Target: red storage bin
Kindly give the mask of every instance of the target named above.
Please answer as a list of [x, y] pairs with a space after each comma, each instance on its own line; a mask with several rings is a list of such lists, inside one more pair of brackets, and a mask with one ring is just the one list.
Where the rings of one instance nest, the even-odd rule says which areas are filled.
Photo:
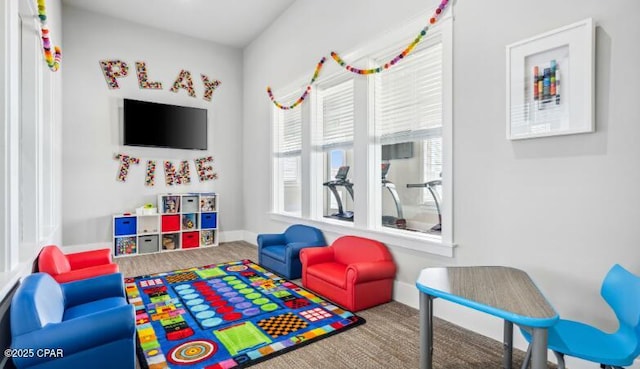
[[200, 232], [197, 231], [193, 232], [183, 232], [182, 235], [182, 247], [183, 249], [188, 248], [194, 248], [199, 247], [199, 233]]
[[161, 224], [161, 228], [162, 232], [166, 232], [179, 231], [180, 229], [180, 215], [162, 215]]

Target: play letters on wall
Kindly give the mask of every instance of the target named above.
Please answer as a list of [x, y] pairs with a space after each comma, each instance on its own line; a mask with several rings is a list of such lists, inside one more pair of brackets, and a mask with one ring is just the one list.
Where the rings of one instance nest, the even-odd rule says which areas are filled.
[[[106, 81], [107, 85], [110, 89], [119, 89], [118, 78], [122, 78], [128, 76], [129, 67], [126, 62], [119, 60], [100, 60], [100, 65]], [[172, 92], [177, 93], [180, 89], [184, 89], [190, 97], [196, 97], [192, 76], [189, 71], [182, 69], [179, 73], [170, 90]], [[146, 63], [142, 61], [135, 61], [138, 82], [140, 89], [163, 89], [163, 82], [154, 81], [150, 81], [147, 70]], [[211, 102], [214, 90], [222, 83], [218, 80], [210, 80], [208, 76], [201, 74], [201, 80], [204, 88], [203, 99]]]
[[[191, 180], [190, 161], [186, 160], [181, 160], [177, 168], [172, 161], [164, 160], [163, 164], [165, 176], [165, 184], [168, 186], [183, 184], [189, 184]], [[218, 175], [214, 172], [211, 163], [214, 161], [212, 156], [193, 159], [199, 181], [203, 182], [217, 179]], [[114, 155], [114, 159], [119, 161], [119, 167], [116, 180], [122, 182], [126, 182], [131, 166], [140, 164], [141, 159], [124, 154], [119, 153]], [[146, 163], [145, 185], [151, 187], [155, 185], [155, 178], [156, 160], [148, 159]]]

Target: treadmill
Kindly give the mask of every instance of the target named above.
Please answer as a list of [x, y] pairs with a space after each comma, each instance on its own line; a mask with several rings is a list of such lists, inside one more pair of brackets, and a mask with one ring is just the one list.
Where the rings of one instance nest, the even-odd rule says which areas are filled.
[[354, 215], [352, 211], [344, 211], [342, 201], [337, 189], [340, 186], [345, 187], [347, 191], [353, 200], [354, 199], [353, 190], [353, 183], [347, 179], [347, 175], [350, 168], [349, 166], [341, 166], [338, 171], [334, 179], [330, 181], [323, 183], [323, 186], [326, 186], [332, 193], [336, 200], [338, 207], [338, 212], [330, 215], [329, 217], [347, 221], [353, 221]]
[[434, 200], [438, 216], [438, 224], [434, 225], [430, 230], [432, 232], [441, 232], [441, 228], [442, 222], [440, 204], [441, 200], [439, 195], [435, 188], [437, 186], [442, 186], [442, 179], [437, 179], [423, 183], [413, 184], [406, 184], [407, 188], [427, 188], [430, 192]]
[[403, 212], [401, 203], [394, 183], [387, 179], [386, 178], [390, 168], [390, 163], [381, 163], [381, 178], [382, 186], [388, 190], [392, 197], [396, 208], [397, 217], [385, 215], [382, 215], [382, 222], [383, 226], [393, 227], [402, 229], [406, 229], [406, 221], [403, 216]]

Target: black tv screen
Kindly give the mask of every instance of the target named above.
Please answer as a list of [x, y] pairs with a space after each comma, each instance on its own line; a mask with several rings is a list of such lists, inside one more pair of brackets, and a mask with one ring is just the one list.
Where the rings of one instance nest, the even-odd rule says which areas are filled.
[[181, 149], [188, 149], [207, 150], [207, 110], [205, 109], [171, 105], [149, 102], [128, 99], [124, 99], [124, 145], [158, 147]]

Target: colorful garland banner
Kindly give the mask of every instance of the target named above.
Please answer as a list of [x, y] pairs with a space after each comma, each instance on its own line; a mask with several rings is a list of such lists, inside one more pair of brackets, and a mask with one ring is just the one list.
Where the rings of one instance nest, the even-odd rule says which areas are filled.
[[[191, 184], [191, 171], [190, 160], [181, 160], [177, 169], [171, 160], [162, 160], [165, 174], [165, 184], [168, 186]], [[214, 171], [213, 166], [209, 164], [213, 162], [213, 156], [207, 156], [193, 159], [200, 183], [218, 179], [218, 174]], [[139, 164], [142, 159], [125, 154], [118, 153], [114, 155], [114, 159], [119, 161], [119, 166], [116, 180], [120, 182], [126, 182], [132, 164]], [[155, 186], [156, 168], [157, 161], [149, 158], [146, 162], [145, 186], [151, 187]]]
[[161, 82], [150, 82], [148, 79], [147, 71], [145, 62], [135, 61], [138, 80], [140, 89], [162, 89], [163, 87]]
[[62, 54], [60, 46], [54, 46], [54, 52], [56, 56], [52, 55], [51, 48], [50, 32], [47, 26], [47, 22], [46, 7], [45, 0], [37, 0], [38, 12], [38, 16], [40, 20], [41, 27], [41, 33], [42, 45], [44, 53], [45, 61], [50, 70], [54, 72], [58, 71], [60, 68]]
[[[425, 36], [430, 26], [435, 24], [446, 8], [450, 0], [441, 0], [441, 2], [429, 19], [429, 23], [425, 26], [411, 43], [401, 52], [396, 56], [387, 62], [374, 68], [364, 69], [357, 68], [345, 62], [336, 52], [332, 51], [331, 56], [337, 63], [348, 71], [356, 74], [365, 75], [379, 73], [392, 67], [410, 54], [416, 46]], [[299, 99], [291, 105], [287, 106], [281, 104], [276, 101], [269, 86], [267, 88], [267, 92], [272, 102], [279, 108], [285, 110], [292, 109], [302, 103], [311, 90], [311, 86], [315, 81], [325, 59], [324, 56], [318, 65], [312, 79]]]
[[412, 52], [416, 45], [423, 39], [431, 25], [435, 24], [450, 0], [442, 0], [439, 6], [438, 6], [429, 20], [429, 24], [424, 27], [413, 41], [399, 54], [387, 62], [375, 68], [364, 69], [360, 69], [352, 66], [343, 61], [337, 53], [332, 51], [331, 54], [332, 58], [341, 66], [345, 68], [346, 70], [356, 74], [366, 75], [370, 74], [379, 73], [390, 68], [399, 62]]
[[322, 57], [322, 58], [317, 65], [313, 75], [310, 81], [302, 95], [292, 104], [288, 106], [285, 106], [276, 101], [270, 86], [267, 86], [267, 92], [270, 98], [274, 105], [283, 110], [287, 110], [292, 109], [296, 107], [302, 103], [310, 92], [311, 90], [311, 86], [315, 81], [317, 79], [327, 57]]

